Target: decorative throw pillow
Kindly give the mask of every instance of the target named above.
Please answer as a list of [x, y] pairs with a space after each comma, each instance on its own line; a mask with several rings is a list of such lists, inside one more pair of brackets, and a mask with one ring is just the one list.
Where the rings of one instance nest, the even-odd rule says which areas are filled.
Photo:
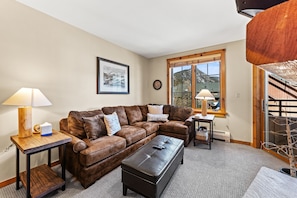
[[168, 120], [168, 118], [169, 114], [152, 114], [148, 113], [147, 116], [147, 121], [156, 121], [167, 122]]
[[98, 115], [103, 118], [104, 113], [100, 110], [94, 110], [90, 111], [70, 111], [68, 117], [67, 121], [68, 123], [68, 129], [70, 133], [71, 134], [81, 139], [82, 139], [86, 138], [86, 134], [84, 128], [84, 122], [82, 118], [83, 117], [89, 117], [93, 116]]
[[148, 110], [150, 114], [163, 114], [163, 105], [148, 105]]
[[88, 139], [93, 140], [94, 140], [107, 134], [105, 125], [103, 121], [102, 120], [99, 115], [94, 115], [96, 116], [88, 117], [82, 117], [84, 121], [84, 129], [86, 133]]
[[121, 130], [121, 128], [119, 120], [116, 112], [112, 112], [114, 113], [108, 115], [104, 115], [104, 120], [106, 127], [108, 136], [111, 136], [115, 134], [119, 131]]
[[129, 124], [127, 116], [125, 110], [124, 106], [116, 106], [112, 107], [103, 107], [102, 110], [103, 111], [105, 115], [109, 115], [113, 113], [114, 112], [116, 112], [117, 115], [121, 126], [127, 125]]

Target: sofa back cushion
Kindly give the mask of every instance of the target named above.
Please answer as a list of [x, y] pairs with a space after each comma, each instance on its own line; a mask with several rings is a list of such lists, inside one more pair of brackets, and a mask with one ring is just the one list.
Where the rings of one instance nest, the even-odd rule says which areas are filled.
[[128, 120], [125, 110], [126, 109], [122, 106], [116, 106], [114, 107], [103, 107], [102, 110], [104, 114], [108, 115], [114, 113], [112, 112], [116, 112], [121, 126], [126, 125], [128, 125]]
[[68, 129], [69, 133], [81, 139], [86, 138], [87, 138], [86, 134], [84, 130], [84, 122], [82, 117], [93, 117], [91, 116], [99, 115], [100, 118], [103, 118], [104, 115], [102, 111], [100, 110], [94, 110], [92, 111], [70, 111], [67, 119], [68, 125]]
[[170, 114], [171, 110], [171, 107], [174, 107], [171, 105], [165, 104], [167, 105], [163, 105], [163, 113], [166, 114]]
[[125, 109], [128, 120], [130, 125], [136, 123], [134, 122], [139, 122], [143, 120], [143, 116], [141, 111], [139, 107], [137, 106], [125, 106]]
[[188, 118], [193, 114], [193, 109], [189, 107], [185, 107], [171, 106], [170, 110], [169, 119], [170, 120], [184, 121]]
[[104, 122], [100, 117], [99, 115], [94, 115], [96, 116], [88, 117], [82, 117], [84, 122], [84, 130], [86, 134], [88, 139], [90, 140], [94, 140], [98, 138], [106, 135], [107, 133], [106, 127]]
[[142, 120], [142, 121], [146, 121], [147, 120], [148, 106], [146, 105], [142, 105], [138, 106], [141, 111], [143, 119]]

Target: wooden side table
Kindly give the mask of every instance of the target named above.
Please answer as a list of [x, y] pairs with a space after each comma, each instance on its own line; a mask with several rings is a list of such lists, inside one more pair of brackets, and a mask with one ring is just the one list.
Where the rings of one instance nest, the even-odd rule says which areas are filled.
[[[16, 135], [10, 138], [12, 142], [16, 145], [16, 187], [17, 191], [20, 187], [19, 184], [20, 179], [26, 189], [26, 197], [41, 197], [57, 189], [62, 187], [62, 190], [65, 190], [65, 151], [66, 143], [71, 142], [71, 137], [68, 136], [60, 132], [53, 130], [52, 136], [42, 136], [39, 134], [33, 134], [32, 136], [24, 138], [20, 138]], [[51, 169], [51, 149], [59, 146], [63, 146], [63, 154], [64, 158], [61, 163], [62, 169], [62, 179]], [[45, 164], [31, 169], [30, 166], [30, 159], [31, 155], [48, 149], [48, 163], [46, 166]], [[19, 149], [24, 154], [26, 154], [26, 171], [21, 173], [19, 171]]]
[[195, 146], [196, 136], [196, 128], [195, 124], [197, 121], [198, 125], [198, 129], [200, 125], [200, 121], [201, 122], [209, 123], [209, 133], [210, 137], [205, 142], [209, 145], [209, 149], [211, 149], [211, 143], [213, 140], [213, 121], [215, 117], [214, 115], [210, 115], [202, 116], [201, 114], [197, 114], [192, 118], [193, 120], [193, 125], [194, 135], [195, 133], [193, 141], [194, 142], [194, 146]]

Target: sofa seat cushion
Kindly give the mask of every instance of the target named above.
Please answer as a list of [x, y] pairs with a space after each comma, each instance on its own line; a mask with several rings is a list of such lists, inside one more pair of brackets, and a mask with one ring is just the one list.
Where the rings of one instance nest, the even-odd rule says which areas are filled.
[[120, 131], [116, 133], [116, 136], [119, 136], [126, 139], [126, 145], [129, 146], [134, 143], [146, 137], [146, 130], [142, 128], [134, 126], [129, 125], [125, 125], [124, 127], [123, 125]]
[[80, 162], [83, 166], [87, 167], [91, 165], [107, 158], [125, 149], [126, 147], [126, 141], [125, 139], [118, 136], [104, 136], [92, 141], [86, 140], [85, 140], [88, 146], [88, 148], [80, 152], [80, 157], [79, 155]]
[[169, 122], [162, 123], [160, 124], [159, 129], [160, 131], [164, 131], [173, 133], [182, 134], [188, 134], [188, 126], [185, 125], [185, 122], [181, 121], [167, 121]]
[[145, 121], [141, 122], [137, 122], [132, 125], [135, 126], [143, 128], [146, 130], [146, 136], [148, 136], [158, 131], [159, 127], [160, 124], [156, 122], [148, 122]]

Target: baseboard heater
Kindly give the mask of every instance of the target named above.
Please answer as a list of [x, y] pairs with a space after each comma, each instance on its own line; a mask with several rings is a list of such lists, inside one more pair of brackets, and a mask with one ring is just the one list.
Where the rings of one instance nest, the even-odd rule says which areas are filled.
[[230, 143], [230, 132], [222, 131], [214, 130], [213, 133], [213, 138], [218, 140], [222, 140], [226, 142]]

